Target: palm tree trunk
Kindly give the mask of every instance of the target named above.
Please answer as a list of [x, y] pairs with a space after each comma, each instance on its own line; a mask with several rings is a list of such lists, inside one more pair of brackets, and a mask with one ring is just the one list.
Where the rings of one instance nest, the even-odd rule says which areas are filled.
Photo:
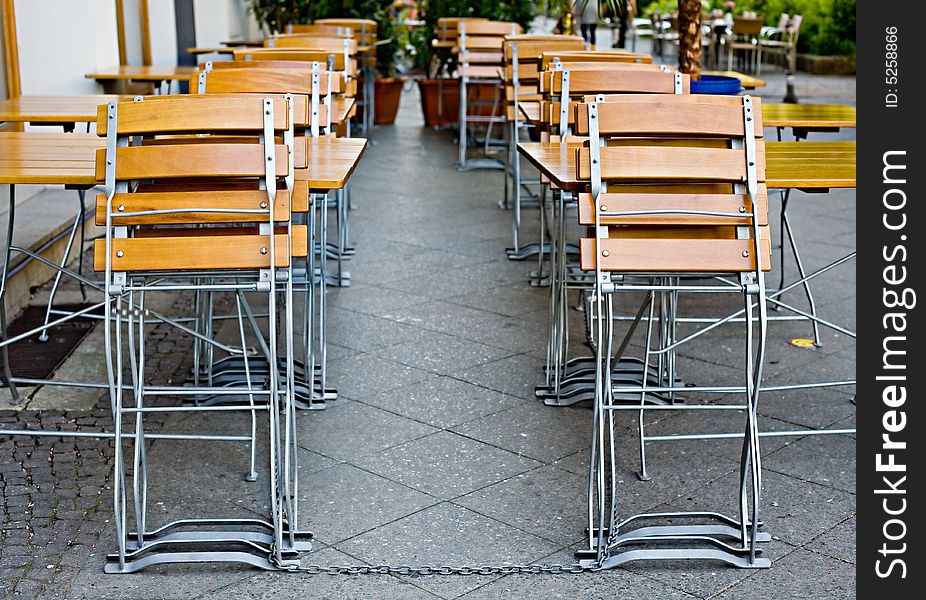
[[681, 72], [690, 74], [692, 79], [698, 79], [701, 71], [701, 0], [678, 0], [679, 9], [678, 16], [679, 42], [679, 68]]

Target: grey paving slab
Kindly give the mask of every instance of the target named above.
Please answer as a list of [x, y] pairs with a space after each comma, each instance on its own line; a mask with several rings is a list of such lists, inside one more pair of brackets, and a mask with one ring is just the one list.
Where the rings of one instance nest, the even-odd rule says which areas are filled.
[[588, 446], [591, 434], [591, 411], [580, 408], [556, 408], [546, 406], [539, 402], [527, 402], [506, 410], [453, 428], [455, 432], [536, 460], [547, 462], [566, 456]]
[[525, 401], [508, 395], [447, 376], [432, 376], [417, 383], [395, 389], [365, 398], [364, 402], [401, 415], [436, 427], [447, 428], [513, 407]]
[[[749, 577], [714, 597], [720, 600], [730, 600], [744, 598], [753, 598], [757, 600], [785, 598], [833, 598], [848, 599], [855, 598], [855, 566], [839, 561], [830, 559], [802, 549], [798, 549], [774, 564], [773, 568], [756, 572]], [[808, 573], [813, 573], [813, 577], [807, 577]]]
[[532, 311], [546, 309], [549, 303], [549, 296], [548, 291], [542, 288], [532, 288], [525, 281], [517, 284], [484, 290], [478, 290], [451, 298], [449, 302], [488, 311], [510, 317], [515, 317]]
[[341, 464], [302, 477], [300, 481], [301, 528], [311, 530], [317, 538], [329, 545], [367, 531], [436, 503], [434, 498], [360, 469], [348, 464]]
[[536, 401], [534, 394], [535, 387], [545, 381], [543, 369], [544, 361], [538, 358], [522, 354], [509, 357], [467, 369], [463, 376], [464, 379], [485, 387], [528, 400]]
[[361, 400], [369, 396], [397, 387], [420, 381], [429, 375], [426, 371], [385, 359], [370, 353], [362, 353], [328, 362], [328, 385], [337, 389], [341, 396]]
[[[372, 564], [383, 562], [393, 564], [472, 565], [530, 562], [555, 552], [557, 545], [456, 505], [444, 503], [337, 545], [336, 548]], [[445, 598], [453, 598], [494, 580], [498, 576], [442, 577], [428, 576], [415, 579], [414, 583]]]
[[[328, 299], [331, 306], [337, 306], [353, 312], [358, 312], [380, 317], [386, 317], [397, 308], [411, 306], [426, 301], [426, 298], [399, 290], [395, 290], [378, 285], [371, 285], [352, 281], [350, 287], [340, 288], [334, 288], [329, 292]], [[350, 270], [349, 264], [346, 268]]]
[[822, 428], [842, 420], [855, 413], [856, 407], [851, 401], [854, 395], [843, 391], [839, 388], [818, 388], [812, 389], [781, 391], [770, 391], [760, 394], [759, 414], [804, 427]]
[[[762, 515], [765, 529], [774, 537], [792, 546], [801, 546], [840, 523], [855, 513], [855, 496], [838, 490], [807, 482], [771, 471], [765, 471], [763, 478]], [[738, 473], [732, 473], [664, 504], [664, 508], [673, 510], [714, 509], [734, 517], [738, 512]]]
[[544, 326], [539, 322], [535, 328], [524, 327], [524, 323], [516, 319], [443, 301], [435, 301], [398, 312], [392, 315], [398, 322], [423, 328], [428, 330], [462, 337], [474, 341], [518, 352], [537, 347], [545, 343], [546, 335]]
[[[465, 599], [490, 599], [499, 598], [524, 599], [543, 598], [569, 600], [600, 600], [616, 598], [658, 598], [667, 600], [690, 599], [697, 597], [663, 583], [655, 579], [620, 568], [592, 573], [532, 576], [524, 575], [510, 575], [481, 587], [465, 595]], [[576, 548], [567, 548], [542, 559], [543, 564], [572, 565], [575, 561], [574, 552]]]
[[785, 447], [768, 455], [765, 460], [765, 468], [805, 480], [851, 493], [856, 493], [856, 469], [855, 465], [856, 447], [855, 439], [845, 435], [833, 435], [831, 436], [811, 436], [799, 439]]
[[544, 466], [458, 498], [454, 502], [482, 514], [501, 521], [537, 536], [562, 545], [571, 544], [582, 538], [585, 525], [585, 509], [587, 478], [552, 466]]
[[327, 330], [328, 340], [332, 343], [365, 352], [380, 347], [391, 345], [414, 338], [417, 333], [414, 328], [398, 323], [394, 320], [380, 318], [334, 307], [328, 309], [328, 325]]
[[424, 332], [413, 340], [374, 350], [375, 354], [389, 360], [434, 373], [453, 376], [462, 376], [465, 368], [500, 359], [512, 355], [512, 351], [464, 339], [456, 336], [431, 332]]
[[443, 499], [450, 499], [537, 467], [540, 463], [504, 450], [446, 431], [441, 432], [397, 446], [381, 452], [351, 459], [353, 463], [363, 468], [413, 488]]
[[243, 582], [253, 575], [254, 569], [223, 564], [168, 565], [152, 567], [131, 575], [102, 575], [104, 555], [98, 552], [76, 578], [66, 597], [98, 600], [128, 600], [140, 598], [157, 598], [167, 600], [183, 600], [202, 596], [211, 597], [217, 591], [234, 582]]
[[364, 404], [343, 398], [331, 403], [325, 410], [307, 414], [302, 420], [299, 443], [303, 447], [327, 457], [342, 461], [351, 461], [361, 456], [379, 451], [432, 433], [437, 430], [422, 423]]
[[806, 545], [805, 549], [827, 556], [835, 558], [851, 564], [856, 564], [856, 530], [857, 520], [854, 516], [838, 524], [828, 531], [822, 534]]

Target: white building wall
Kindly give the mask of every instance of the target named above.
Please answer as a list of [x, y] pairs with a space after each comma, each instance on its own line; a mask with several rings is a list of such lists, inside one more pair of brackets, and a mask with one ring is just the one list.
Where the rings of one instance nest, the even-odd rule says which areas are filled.
[[118, 41], [114, 0], [17, 0], [15, 4], [20, 67], [23, 94], [81, 94], [98, 93], [102, 90], [96, 83], [83, 76], [89, 72], [118, 65]]
[[177, 66], [177, 44], [174, 0], [148, 0], [148, 9], [152, 64], [156, 66]]

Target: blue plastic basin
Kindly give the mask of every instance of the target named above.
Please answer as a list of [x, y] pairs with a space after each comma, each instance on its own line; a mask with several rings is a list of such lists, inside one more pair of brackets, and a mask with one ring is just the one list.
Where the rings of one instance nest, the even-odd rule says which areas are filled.
[[701, 79], [697, 81], [691, 80], [691, 94], [736, 95], [742, 90], [740, 80], [736, 77], [716, 75], [701, 75]]

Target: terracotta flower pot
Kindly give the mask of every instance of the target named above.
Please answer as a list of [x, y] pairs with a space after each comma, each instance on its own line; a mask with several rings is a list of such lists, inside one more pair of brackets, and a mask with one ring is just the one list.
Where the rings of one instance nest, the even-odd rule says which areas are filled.
[[401, 97], [404, 81], [399, 78], [377, 78], [375, 81], [375, 125], [389, 125], [394, 124], [400, 104]]
[[[446, 78], [442, 80], [436, 79], [417, 79], [421, 98], [422, 108], [425, 126], [436, 127], [451, 124], [459, 123], [459, 79]], [[495, 99], [497, 85], [490, 83], [477, 83], [468, 85], [468, 95], [470, 102], [475, 103], [471, 109], [477, 114], [484, 116], [489, 116], [493, 114], [493, 108], [491, 104]], [[505, 103], [500, 99], [498, 105], [495, 109], [495, 114], [501, 114]]]

